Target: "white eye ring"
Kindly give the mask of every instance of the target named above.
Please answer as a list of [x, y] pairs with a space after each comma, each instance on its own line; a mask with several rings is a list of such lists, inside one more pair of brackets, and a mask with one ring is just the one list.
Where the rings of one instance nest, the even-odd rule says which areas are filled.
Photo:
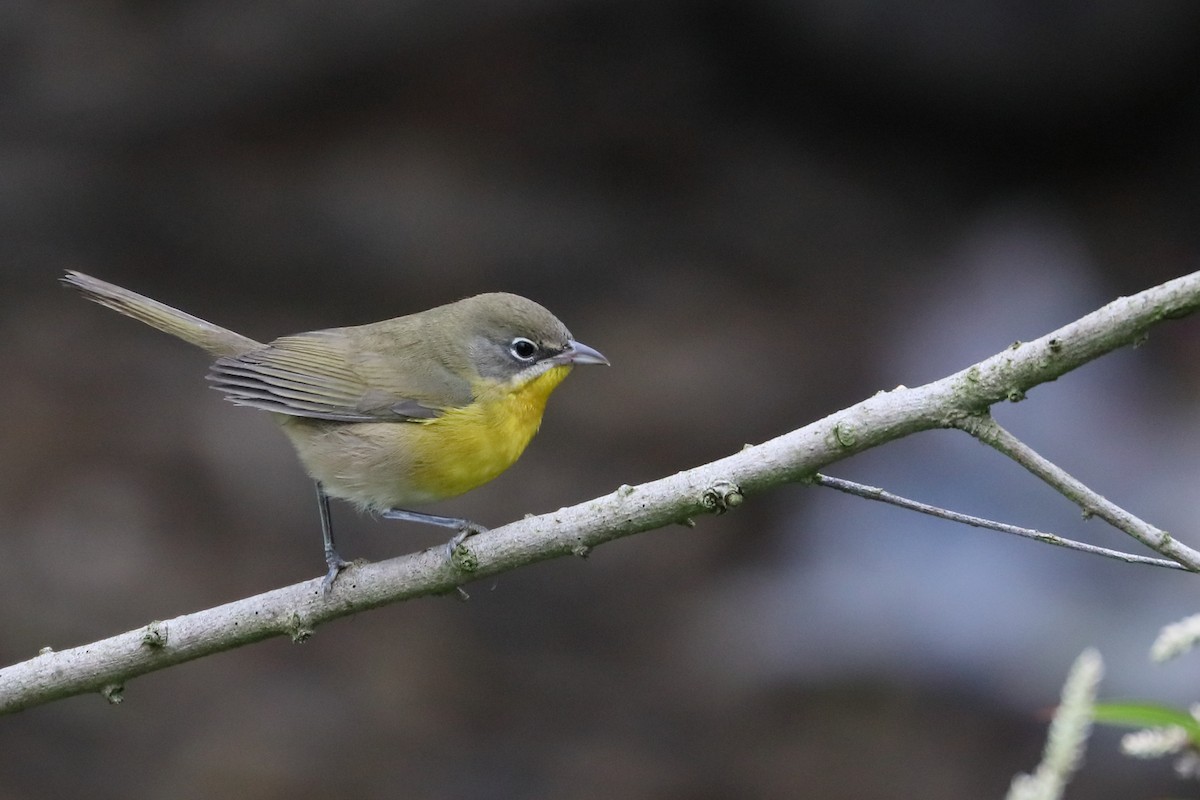
[[509, 353], [516, 359], [523, 362], [532, 362], [538, 351], [537, 345], [529, 339], [524, 337], [518, 337], [513, 339], [509, 346]]

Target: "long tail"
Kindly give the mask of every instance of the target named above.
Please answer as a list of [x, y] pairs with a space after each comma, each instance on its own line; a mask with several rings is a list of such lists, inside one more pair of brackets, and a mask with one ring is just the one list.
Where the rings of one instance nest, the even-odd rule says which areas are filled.
[[128, 290], [75, 271], [69, 271], [59, 280], [64, 284], [79, 291], [86, 298], [202, 348], [215, 356], [235, 356], [263, 347], [259, 342]]

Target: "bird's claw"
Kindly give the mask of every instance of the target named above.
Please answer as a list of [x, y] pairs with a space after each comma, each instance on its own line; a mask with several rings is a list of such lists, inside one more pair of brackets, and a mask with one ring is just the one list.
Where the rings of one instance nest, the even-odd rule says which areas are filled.
[[472, 536], [487, 532], [488, 528], [477, 524], [469, 522], [460, 527], [455, 536], [448, 541], [445, 546], [447, 559], [453, 563], [455, 550], [468, 538]]
[[336, 554], [327, 557], [328, 570], [322, 582], [322, 594], [327, 597], [331, 593], [334, 581], [343, 569], [351, 564]]

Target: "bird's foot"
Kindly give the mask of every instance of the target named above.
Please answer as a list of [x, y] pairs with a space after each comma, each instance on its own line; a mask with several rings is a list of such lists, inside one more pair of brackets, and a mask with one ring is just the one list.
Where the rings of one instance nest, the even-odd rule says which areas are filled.
[[322, 582], [322, 592], [324, 596], [328, 596], [331, 592], [334, 581], [343, 569], [350, 565], [350, 563], [341, 558], [336, 552], [327, 554], [326, 559], [328, 570]]
[[462, 520], [462, 524], [459, 528], [458, 533], [447, 542], [445, 546], [447, 559], [454, 565], [454, 555], [459, 546], [468, 538], [472, 536], [487, 532], [488, 528], [466, 520]]

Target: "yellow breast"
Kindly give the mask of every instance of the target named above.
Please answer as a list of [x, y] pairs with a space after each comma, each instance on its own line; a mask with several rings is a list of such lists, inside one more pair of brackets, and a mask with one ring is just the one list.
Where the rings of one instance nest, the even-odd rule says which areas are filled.
[[434, 498], [452, 497], [477, 487], [495, 478], [517, 460], [539, 428], [548, 397], [572, 369], [568, 364], [554, 367], [523, 385], [501, 384], [476, 387], [477, 401], [468, 406], [450, 410], [441, 416], [421, 423], [421, 434], [412, 454], [410, 477], [413, 488]]

